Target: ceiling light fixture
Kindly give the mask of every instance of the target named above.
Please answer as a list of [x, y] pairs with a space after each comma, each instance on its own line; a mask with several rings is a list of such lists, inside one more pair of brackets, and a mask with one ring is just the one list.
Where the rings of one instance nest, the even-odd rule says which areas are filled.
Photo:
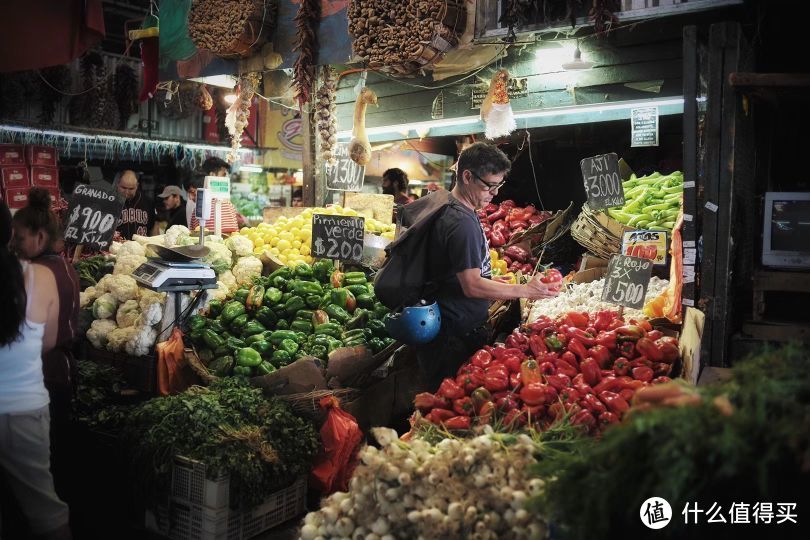
[[574, 57], [572, 61], [563, 63], [562, 68], [567, 71], [572, 71], [587, 70], [592, 68], [595, 64], [594, 62], [586, 61], [582, 60], [581, 55], [582, 55], [581, 50], [579, 46], [579, 40], [577, 43], [574, 53]]

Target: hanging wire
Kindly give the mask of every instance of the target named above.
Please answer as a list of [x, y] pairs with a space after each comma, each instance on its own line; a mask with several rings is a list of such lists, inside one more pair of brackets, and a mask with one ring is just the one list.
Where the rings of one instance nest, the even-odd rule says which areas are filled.
[[529, 130], [526, 130], [526, 142], [528, 145], [528, 152], [530, 164], [534, 181], [534, 185], [535, 189], [541, 209], [545, 211], [545, 209], [540, 193], [539, 189], [539, 185], [533, 161], [532, 147], [531, 140], [531, 134]]

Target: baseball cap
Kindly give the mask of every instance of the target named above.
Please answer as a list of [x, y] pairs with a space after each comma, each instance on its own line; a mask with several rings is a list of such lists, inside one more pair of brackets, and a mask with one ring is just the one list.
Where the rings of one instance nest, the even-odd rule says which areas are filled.
[[163, 191], [157, 196], [161, 198], [166, 198], [172, 195], [177, 195], [182, 197], [182, 192], [178, 186], [171, 185], [165, 187]]

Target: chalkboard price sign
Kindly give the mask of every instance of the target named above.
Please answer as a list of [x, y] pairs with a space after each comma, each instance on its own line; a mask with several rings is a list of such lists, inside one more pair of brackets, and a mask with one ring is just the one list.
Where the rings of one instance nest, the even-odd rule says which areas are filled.
[[365, 167], [359, 165], [350, 159], [348, 151], [348, 143], [338, 143], [335, 147], [333, 153], [336, 161], [332, 164], [327, 164], [325, 168], [326, 184], [328, 189], [342, 191], [351, 191], [356, 192], [362, 190], [365, 173]]
[[619, 171], [618, 156], [614, 152], [583, 159], [580, 163], [588, 205], [593, 210], [599, 210], [624, 205], [625, 201], [623, 188]]
[[363, 255], [364, 239], [364, 226], [365, 218], [359, 217], [340, 216], [320, 214], [314, 214], [312, 218], [312, 242], [311, 253], [316, 258], [323, 258], [360, 263]]
[[643, 258], [615, 255], [609, 260], [608, 271], [601, 301], [617, 304], [630, 308], [638, 309], [642, 308], [652, 272], [653, 261]]
[[123, 203], [116, 192], [99, 187], [80, 184], [74, 189], [69, 206], [68, 217], [64, 233], [64, 239], [69, 242], [85, 246], [91, 249], [108, 250], [122, 211]]

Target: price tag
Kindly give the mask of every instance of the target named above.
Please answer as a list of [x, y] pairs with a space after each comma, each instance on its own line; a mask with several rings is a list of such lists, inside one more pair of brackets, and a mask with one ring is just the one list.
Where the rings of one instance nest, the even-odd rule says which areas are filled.
[[650, 147], [659, 145], [659, 112], [657, 107], [643, 107], [631, 109], [631, 147]]
[[230, 179], [226, 177], [212, 176], [205, 176], [205, 188], [209, 193], [211, 198], [221, 200], [226, 199], [230, 199], [230, 192], [231, 190]]
[[652, 272], [653, 262], [647, 259], [619, 255], [615, 255], [609, 261], [608, 270], [601, 300], [630, 308], [639, 309], [643, 307], [646, 293]]
[[364, 226], [365, 218], [359, 217], [338, 216], [319, 214], [313, 214], [312, 221], [312, 255], [316, 258], [325, 258], [360, 263], [362, 259], [364, 239]]
[[356, 192], [362, 190], [365, 173], [365, 167], [359, 165], [350, 159], [348, 151], [348, 143], [339, 143], [334, 147], [333, 154], [335, 157], [335, 163], [325, 165], [325, 172], [327, 189], [341, 191], [352, 191]]
[[657, 267], [666, 263], [667, 247], [667, 232], [659, 231], [636, 230], [638, 231], [626, 231], [623, 236], [622, 251], [623, 255], [648, 259], [653, 261]]
[[624, 193], [619, 171], [618, 157], [616, 153], [611, 153], [583, 159], [580, 163], [588, 205], [593, 210], [597, 210], [620, 206], [624, 206], [625, 200]]
[[74, 189], [69, 206], [68, 217], [64, 232], [64, 239], [69, 242], [86, 246], [91, 249], [105, 250], [109, 248], [117, 224], [121, 217], [123, 202], [115, 191], [93, 186], [81, 184]]

